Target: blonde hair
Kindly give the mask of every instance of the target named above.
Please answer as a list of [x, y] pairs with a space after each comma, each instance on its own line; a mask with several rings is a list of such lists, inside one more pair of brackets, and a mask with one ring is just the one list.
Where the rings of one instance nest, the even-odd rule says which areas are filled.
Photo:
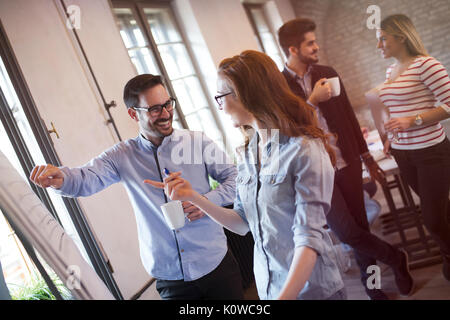
[[411, 56], [427, 56], [429, 55], [425, 48], [421, 39], [415, 27], [410, 19], [406, 15], [400, 14], [396, 14], [387, 17], [381, 21], [380, 29], [393, 36], [397, 37], [401, 37], [405, 38], [405, 45], [408, 52]]

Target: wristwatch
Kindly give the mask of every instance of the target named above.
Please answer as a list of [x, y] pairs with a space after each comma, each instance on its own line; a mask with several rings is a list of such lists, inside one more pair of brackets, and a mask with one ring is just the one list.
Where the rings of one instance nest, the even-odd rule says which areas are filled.
[[423, 124], [423, 120], [421, 116], [419, 115], [420, 114], [416, 115], [414, 122], [417, 126], [419, 126]]

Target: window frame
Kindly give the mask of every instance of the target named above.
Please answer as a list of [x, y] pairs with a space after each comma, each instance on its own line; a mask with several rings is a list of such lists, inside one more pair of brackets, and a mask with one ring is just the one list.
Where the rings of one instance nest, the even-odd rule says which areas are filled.
[[[206, 83], [202, 76], [198, 63], [188, 41], [185, 33], [178, 20], [172, 5], [173, 0], [111, 0], [111, 8], [127, 8], [131, 10], [136, 18], [137, 24], [143, 33], [147, 40], [157, 63], [159, 69], [164, 79], [164, 83], [169, 93], [172, 97], [177, 98], [169, 76], [162, 59], [155, 40], [151, 32], [150, 26], [147, 21], [144, 11], [145, 8], [151, 8], [168, 9], [168, 13], [176, 29], [180, 36], [181, 41], [186, 49], [188, 57], [194, 70], [195, 76], [199, 81], [202, 92], [208, 105], [204, 107], [209, 109], [214, 120], [217, 128], [221, 135], [224, 147], [226, 147], [226, 136], [224, 128], [217, 112], [213, 98], [209, 93]], [[178, 116], [183, 128], [190, 129], [186, 119], [185, 114], [181, 108], [182, 102], [177, 99], [177, 104], [176, 108]], [[199, 113], [200, 109], [195, 111]]]
[[[1, 56], [11, 82], [22, 107], [25, 115], [46, 162], [51, 163], [57, 166], [61, 166], [61, 162], [55, 150], [54, 145], [47, 128], [39, 114], [38, 110], [26, 82], [8, 38], [2, 22], [0, 20], [0, 56]], [[76, 199], [62, 197], [64, 203], [77, 232], [88, 255], [94, 269], [116, 299], [122, 300], [123, 297], [112, 275], [112, 267], [103, 255], [99, 245], [79, 204]], [[0, 120], [3, 124], [19, 160], [24, 172], [31, 172], [35, 165], [22, 136], [15, 121], [12, 113], [0, 88]], [[31, 184], [32, 189], [57, 221], [62, 225], [57, 213], [46, 190], [35, 186]]]
[[265, 3], [255, 3], [243, 2], [242, 4], [244, 8], [253, 30], [256, 37], [257, 37], [258, 43], [262, 51], [267, 54], [267, 51], [264, 46], [261, 36], [259, 32], [254, 18], [251, 11], [253, 9], [261, 9], [263, 16], [265, 22], [268, 27], [270, 32], [274, 38], [276, 47], [279, 54], [281, 58], [283, 63], [286, 63], [286, 59], [284, 54], [281, 49], [279, 44], [277, 35], [275, 31], [270, 23], [264, 8]]
[[[130, 9], [133, 15], [136, 19], [136, 22], [148, 42], [148, 46], [152, 52], [154, 57], [156, 61], [157, 66], [162, 75], [164, 84], [167, 89], [170, 96], [176, 98], [175, 90], [173, 88], [170, 82], [170, 79], [167, 72], [165, 68], [162, 60], [157, 50], [156, 44], [150, 34], [145, 25], [142, 24], [143, 18], [140, 14], [139, 10], [136, 6], [136, 1], [130, 1], [122, 0], [114, 1], [116, 0], [111, 0], [111, 8], [113, 9], [118, 7]], [[177, 103], [175, 107], [180, 122], [183, 128], [189, 128], [185, 119], [184, 115], [182, 111], [179, 103]], [[112, 12], [115, 19], [115, 12]]]

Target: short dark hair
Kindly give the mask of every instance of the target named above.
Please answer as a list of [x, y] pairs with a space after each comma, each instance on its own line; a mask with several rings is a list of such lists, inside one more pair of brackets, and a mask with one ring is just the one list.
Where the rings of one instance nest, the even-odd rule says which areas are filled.
[[163, 82], [162, 77], [158, 75], [146, 74], [142, 74], [135, 77], [128, 81], [124, 88], [123, 98], [127, 109], [138, 106], [139, 102], [139, 95], [146, 90], [154, 87], [158, 85], [162, 85], [164, 86]]
[[297, 18], [287, 22], [279, 28], [278, 32], [278, 36], [280, 45], [284, 52], [287, 57], [289, 57], [289, 47], [293, 46], [298, 48], [304, 40], [305, 33], [315, 31], [316, 27], [315, 22], [309, 19], [305, 18]]

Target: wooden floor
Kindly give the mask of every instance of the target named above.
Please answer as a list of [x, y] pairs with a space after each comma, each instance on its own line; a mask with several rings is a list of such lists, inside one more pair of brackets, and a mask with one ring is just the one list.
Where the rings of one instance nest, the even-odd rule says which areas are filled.
[[[379, 263], [381, 270], [381, 288], [391, 300], [450, 300], [450, 283], [442, 276], [442, 264], [438, 264], [423, 268], [412, 270], [412, 274], [415, 281], [415, 291], [410, 297], [403, 297], [399, 295], [396, 287], [394, 277], [391, 269], [385, 265]], [[359, 270], [353, 257], [352, 258], [352, 266], [343, 276], [344, 282], [347, 289], [348, 299], [353, 300], [368, 300], [367, 296], [360, 280]], [[384, 236], [381, 231], [381, 222], [378, 218], [371, 227], [371, 231], [378, 236], [391, 244], [399, 242], [399, 237], [395, 234]], [[382, 206], [381, 213], [388, 212], [387, 205], [380, 187], [374, 197]], [[254, 285], [245, 291], [245, 298], [251, 300], [258, 299], [257, 292]], [[394, 193], [394, 200], [398, 205], [401, 200], [398, 194]], [[408, 236], [414, 237], [414, 230], [410, 230]], [[414, 194], [415, 203], [419, 203], [418, 199]]]

